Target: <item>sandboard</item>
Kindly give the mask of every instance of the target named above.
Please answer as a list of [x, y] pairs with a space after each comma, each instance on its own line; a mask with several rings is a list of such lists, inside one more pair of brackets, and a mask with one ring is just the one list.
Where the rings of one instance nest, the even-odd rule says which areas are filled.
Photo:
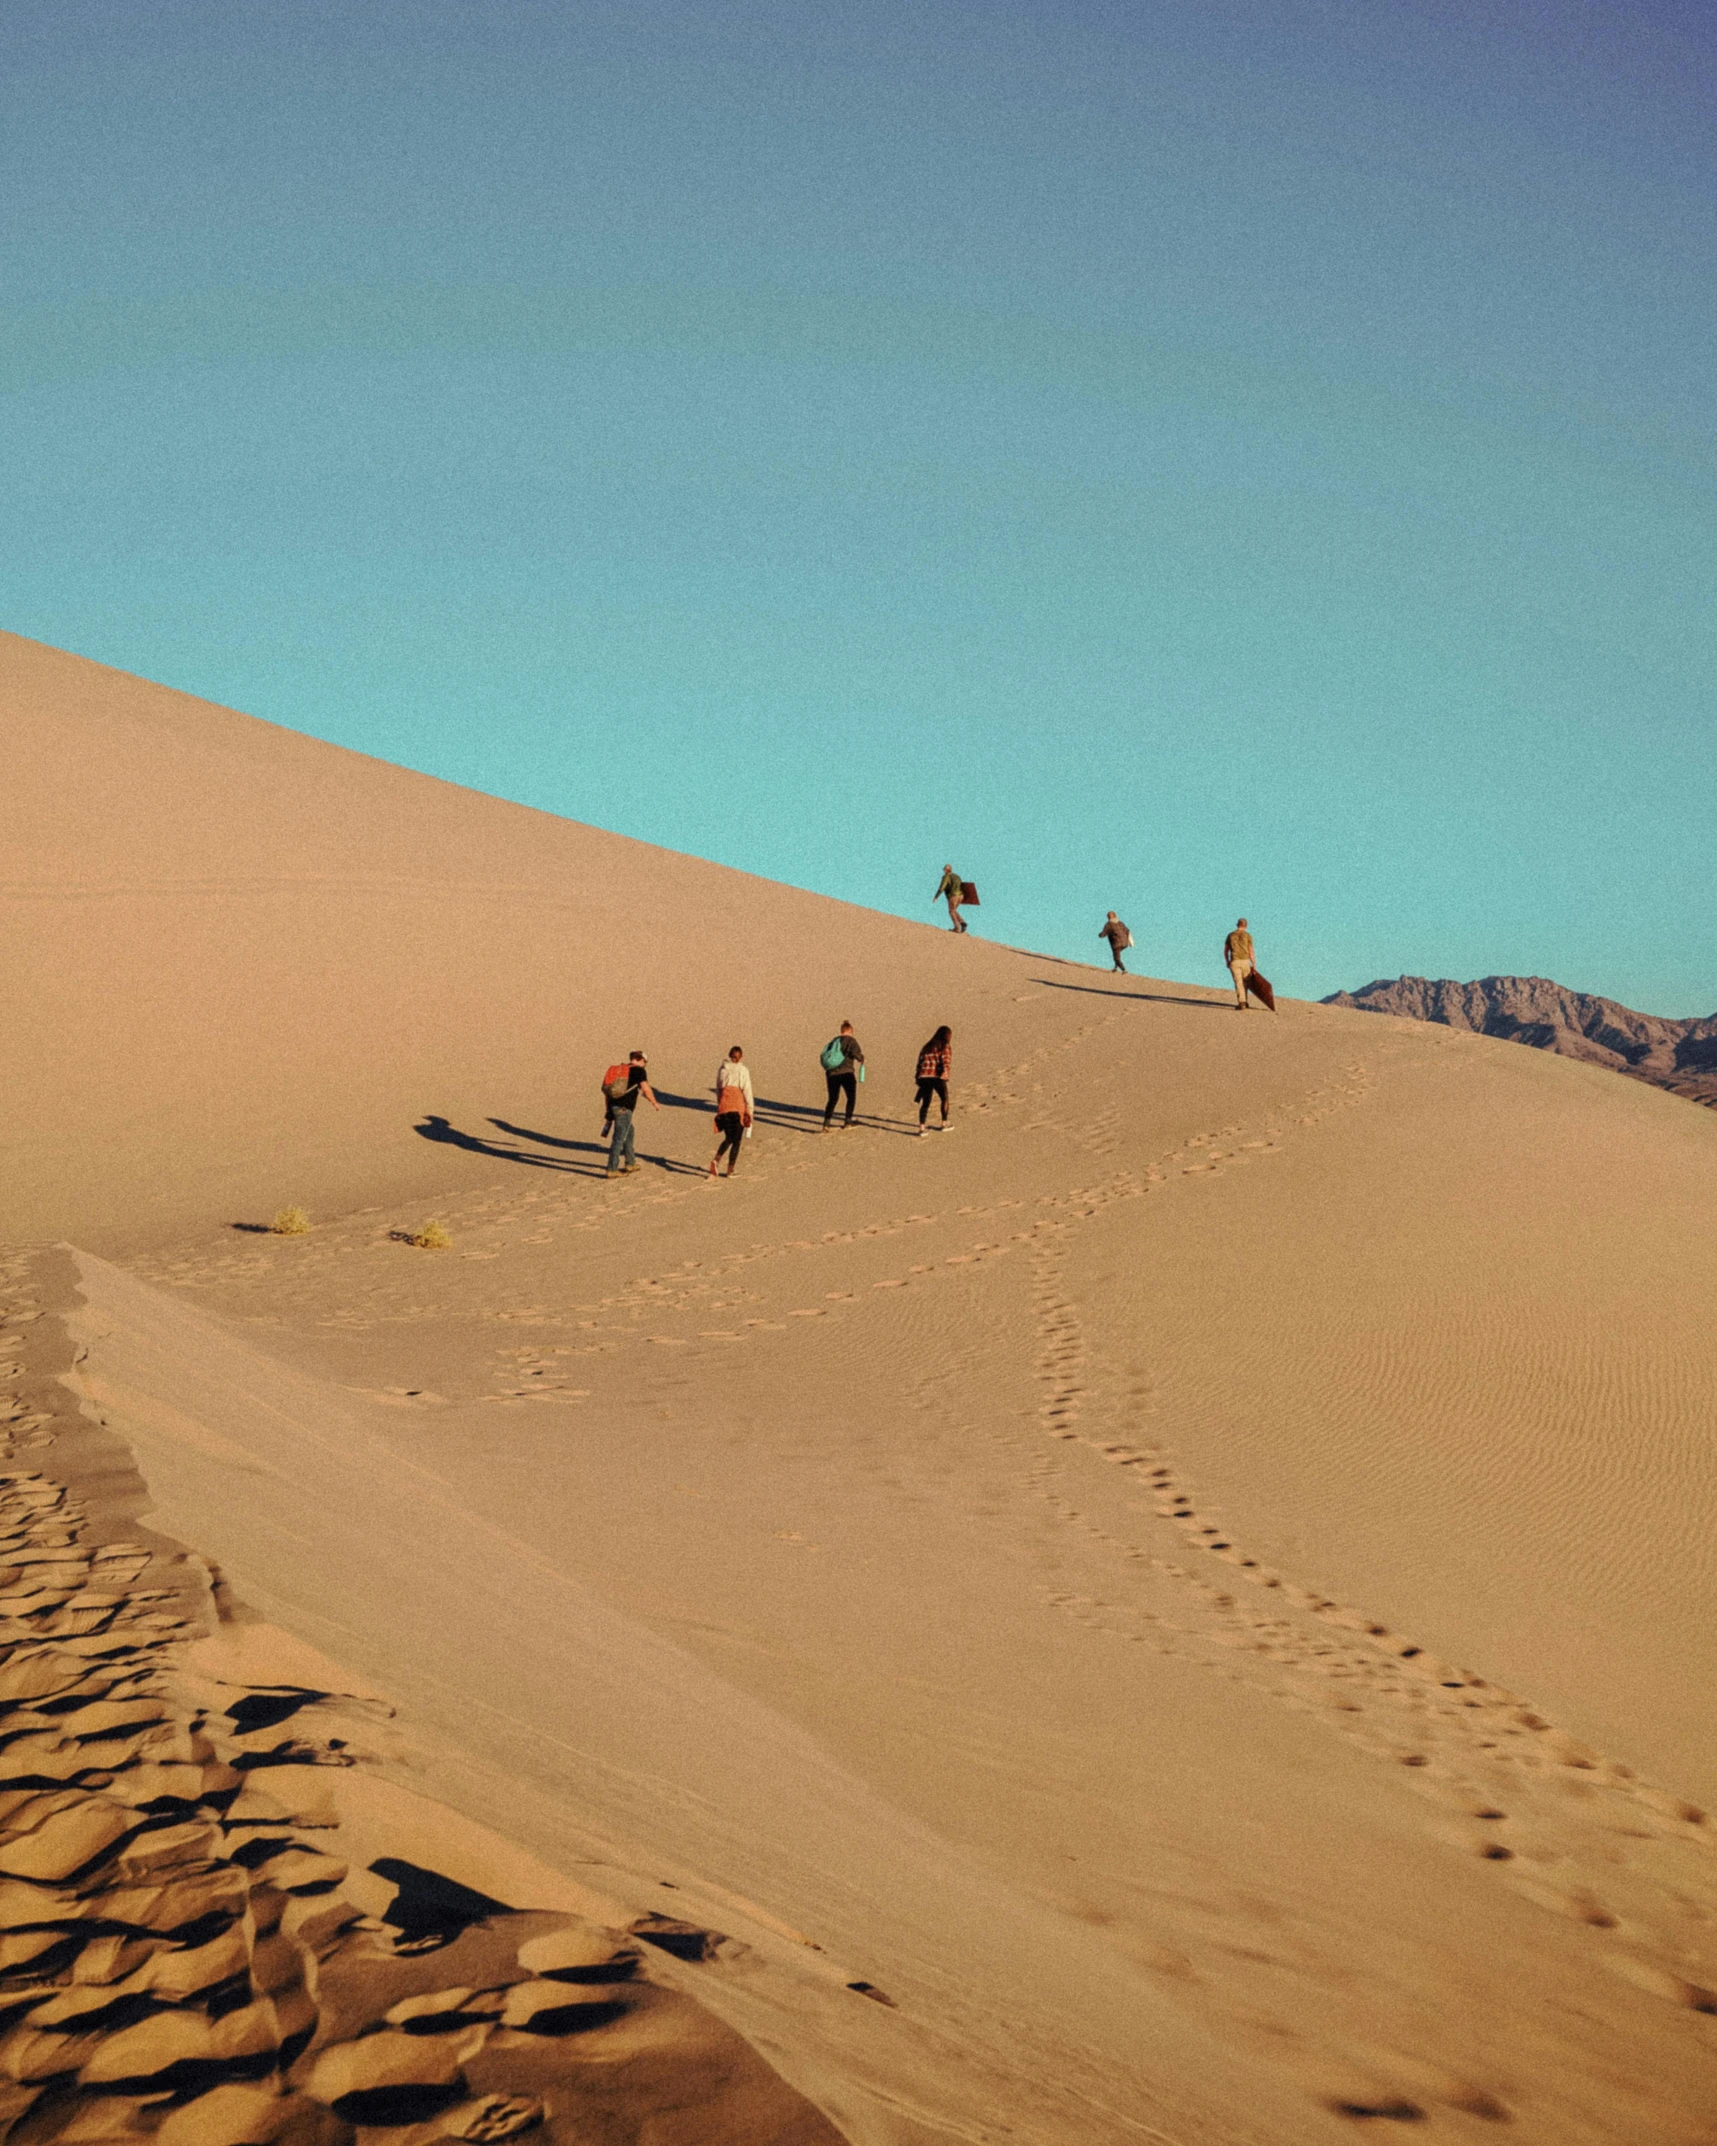
[[1246, 989], [1249, 994], [1256, 997], [1273, 1013], [1276, 1009], [1273, 989], [1267, 978], [1254, 968], [1246, 977]]
[[960, 891], [960, 901], [963, 906], [980, 906], [980, 897], [975, 884], [962, 881]]

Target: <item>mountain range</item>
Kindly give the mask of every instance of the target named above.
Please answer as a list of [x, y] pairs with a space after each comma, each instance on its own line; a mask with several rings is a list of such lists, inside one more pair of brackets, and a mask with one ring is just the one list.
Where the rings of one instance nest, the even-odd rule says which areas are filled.
[[1356, 992], [1333, 994], [1322, 1003], [1430, 1022], [1510, 1040], [1619, 1071], [1711, 1107], [1717, 1107], [1717, 1015], [1676, 1020], [1643, 1014], [1607, 998], [1581, 993], [1540, 977], [1492, 976], [1468, 983], [1405, 976], [1374, 981]]

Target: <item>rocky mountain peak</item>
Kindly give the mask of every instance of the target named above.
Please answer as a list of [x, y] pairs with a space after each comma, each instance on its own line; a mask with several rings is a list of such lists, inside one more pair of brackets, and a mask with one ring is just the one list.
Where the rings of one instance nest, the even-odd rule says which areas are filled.
[[1373, 981], [1358, 991], [1335, 993], [1323, 1003], [1421, 1020], [1506, 1039], [1606, 1066], [1717, 1107], [1717, 1015], [1680, 1020], [1643, 1014], [1608, 998], [1577, 992], [1543, 977], [1492, 976], [1470, 982], [1407, 976]]

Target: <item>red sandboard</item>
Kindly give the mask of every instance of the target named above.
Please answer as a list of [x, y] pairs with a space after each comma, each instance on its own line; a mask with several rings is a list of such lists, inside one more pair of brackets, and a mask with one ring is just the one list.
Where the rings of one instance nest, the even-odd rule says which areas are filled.
[[1246, 979], [1247, 993], [1259, 999], [1267, 1009], [1273, 1012], [1276, 1010], [1274, 991], [1268, 980], [1254, 968]]
[[975, 884], [968, 882], [961, 882], [960, 901], [963, 906], [979, 906], [981, 901]]

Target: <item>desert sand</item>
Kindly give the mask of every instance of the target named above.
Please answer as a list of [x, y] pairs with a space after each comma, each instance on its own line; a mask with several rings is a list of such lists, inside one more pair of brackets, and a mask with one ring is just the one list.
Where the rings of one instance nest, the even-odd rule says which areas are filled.
[[[1295, 2146], [1414, 2125], [1428, 2138], [1703, 2146], [1717, 2140], [1716, 1337], [1717, 1118], [1672, 1095], [1487, 1037], [1293, 1001], [1240, 1018], [1226, 989], [1116, 976], [848, 907], [434, 783], [17, 639], [0, 639], [11, 792], [4, 1209], [9, 1402], [4, 2040], [12, 2137], [203, 2141], [529, 2135], [605, 2142]], [[600, 1072], [636, 1044], [667, 1107], [640, 1119], [638, 1175], [602, 1181]], [[736, 1179], [708, 1181], [716, 1061], [743, 1043], [761, 1106]], [[822, 1136], [818, 1049], [846, 1016], [869, 1058], [858, 1127]], [[909, 1108], [915, 1048], [943, 1020], [954, 1028], [954, 1130], [918, 1139]], [[315, 1228], [267, 1231], [291, 1202]]]

